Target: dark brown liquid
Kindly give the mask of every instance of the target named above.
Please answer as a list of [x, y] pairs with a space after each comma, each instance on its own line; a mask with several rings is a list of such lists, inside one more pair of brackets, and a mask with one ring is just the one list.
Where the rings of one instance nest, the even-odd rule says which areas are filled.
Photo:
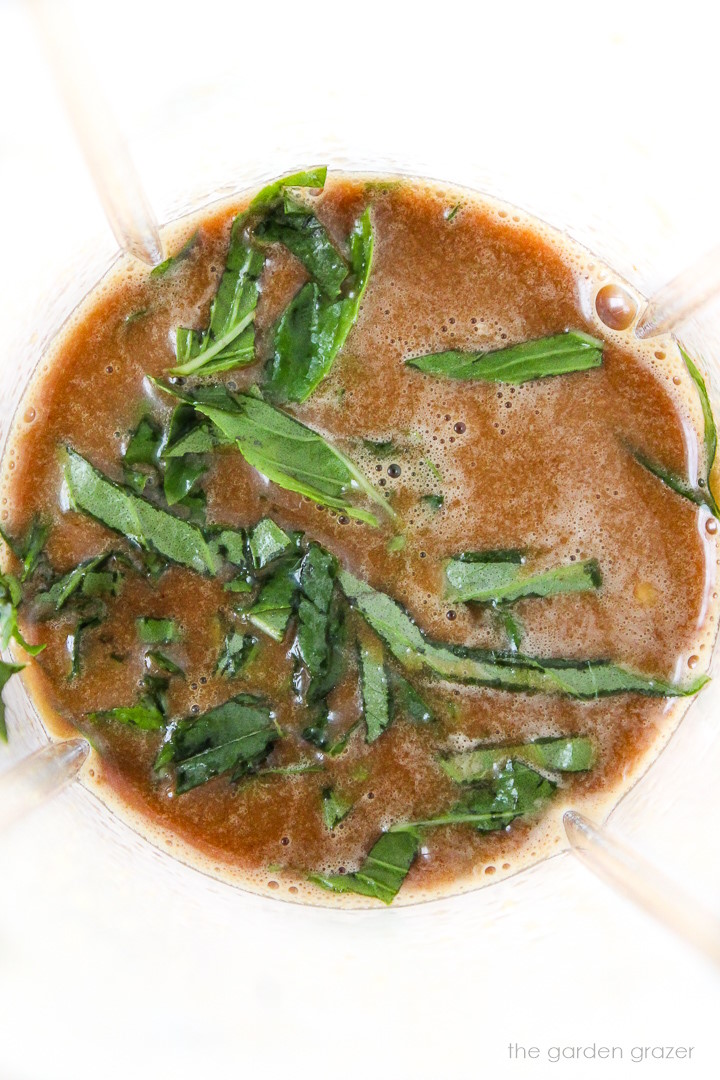
[[[486, 611], [443, 603], [441, 560], [465, 549], [524, 548], [540, 566], [596, 557], [604, 575], [599, 592], [521, 601], [514, 608], [526, 628], [525, 653], [583, 659], [607, 657], [658, 677], [686, 676], [689, 657], [707, 657], [714, 635], [714, 605], [707, 570], [716, 560], [701, 512], [637, 465], [625, 447], [628, 441], [683, 474], [699, 420], [693, 387], [673, 345], [661, 361], [629, 334], [607, 334], [602, 368], [515, 387], [434, 379], [406, 369], [404, 358], [445, 348], [493, 348], [570, 329], [602, 333], [593, 313], [597, 274], [579, 252], [531, 220], [463, 193], [461, 210], [448, 220], [459, 193], [419, 183], [371, 183], [348, 177], [330, 179], [317, 211], [333, 235], [341, 239], [370, 202], [376, 241], [372, 274], [358, 320], [327, 381], [294, 415], [331, 438], [376, 484], [382, 480], [406, 524], [404, 549], [388, 552], [391, 531], [343, 519], [264, 480], [231, 448], [215, 453], [207, 482], [209, 521], [251, 526], [264, 514], [325, 544], [349, 570], [401, 601], [431, 636], [456, 643], [503, 646], [502, 634]], [[324, 773], [253, 778], [234, 785], [223, 776], [178, 798], [152, 771], [161, 735], [87, 720], [87, 712], [133, 703], [144, 670], [134, 622], [138, 616], [172, 616], [184, 627], [185, 641], [171, 651], [188, 676], [171, 682], [170, 716], [205, 710], [243, 689], [268, 695], [288, 736], [276, 744], [269, 765], [310, 759], [316, 751], [299, 736], [308, 719], [289, 691], [292, 666], [286, 647], [267, 640], [241, 679], [230, 682], [213, 675], [222, 638], [222, 616], [234, 602], [219, 583], [174, 566], [155, 583], [129, 574], [103, 625], [87, 637], [82, 677], [68, 681], [67, 620], [22, 626], [30, 640], [49, 643], [28, 678], [52, 730], [67, 735], [75, 727], [93, 738], [95, 782], [152, 826], [168, 831], [215, 869], [236, 869], [252, 886], [307, 898], [306, 871], [354, 869], [387, 825], [440, 813], [457, 800], [457, 790], [435, 764], [439, 750], [477, 740], [518, 742], [546, 735], [587, 734], [596, 740], [600, 757], [593, 771], [565, 778], [556, 807], [622, 789], [664, 740], [672, 723], [666, 701], [626, 694], [589, 702], [427, 682], [423, 687], [441, 717], [437, 724], [419, 727], [399, 719], [370, 747], [358, 731], [342, 756], [326, 760]], [[103, 526], [59, 507], [59, 446], [69, 444], [118, 481], [121, 447], [148, 405], [146, 374], [162, 377], [175, 360], [171, 344], [176, 325], [204, 326], [225, 260], [229, 229], [240, 202], [202, 216], [198, 245], [172, 278], [152, 279], [135, 269], [117, 275], [89, 299], [26, 396], [3, 467], [3, 527], [19, 534], [37, 511], [53, 518], [48, 555], [59, 572], [119, 543]], [[481, 834], [460, 825], [429, 831], [401, 894], [408, 899], [490, 879], [553, 847], [555, 832], [517, 822], [507, 832]], [[289, 256], [272, 255], [256, 320], [262, 352], [269, 328], [305, 275]], [[332, 834], [319, 813], [320, 791], [331, 784], [357, 805]], [[357, 683], [349, 677], [334, 702], [340, 728], [358, 717]], [[394, 438], [399, 453], [380, 460], [362, 441]], [[259, 378], [257, 365], [223, 377], [240, 389]], [[419, 496], [441, 492], [443, 509], [433, 512]], [[156, 415], [169, 406], [155, 398]]]

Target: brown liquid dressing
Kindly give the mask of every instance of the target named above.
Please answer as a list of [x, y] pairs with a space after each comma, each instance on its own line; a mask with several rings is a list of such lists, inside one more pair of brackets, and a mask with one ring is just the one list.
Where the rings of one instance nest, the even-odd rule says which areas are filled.
[[[326, 435], [392, 497], [405, 525], [406, 546], [396, 553], [386, 549], [393, 529], [351, 522], [265, 480], [232, 448], [215, 452], [207, 479], [208, 521], [250, 526], [265, 515], [322, 543], [351, 571], [403, 603], [430, 637], [467, 645], [506, 647], [496, 620], [479, 606], [444, 603], [441, 560], [465, 550], [523, 548], [541, 568], [594, 557], [602, 567], [603, 587], [593, 592], [519, 601], [513, 609], [525, 627], [524, 653], [542, 656], [613, 659], [647, 674], [683, 680], [703, 670], [715, 637], [715, 538], [706, 528], [709, 513], [680, 497], [638, 465], [625, 447], [632, 443], [682, 475], [702, 467], [702, 416], [695, 388], [672, 340], [649, 343], [601, 327], [593, 301], [602, 284], [616, 279], [584, 251], [537, 221], [498, 203], [429, 183], [334, 176], [316, 203], [331, 236], [343, 239], [366, 204], [371, 206], [376, 243], [372, 272], [358, 319], [329, 376], [307, 402], [287, 410]], [[68, 682], [67, 619], [22, 627], [30, 640], [49, 644], [24, 677], [50, 731], [63, 736], [77, 728], [93, 738], [92, 787], [139, 828], [188, 861], [257, 890], [290, 899], [363, 906], [363, 897], [335, 897], [307, 884], [306, 872], [355, 870], [383, 829], [395, 822], [428, 818], [458, 801], [458, 790], [436, 765], [437, 753], [483, 741], [517, 743], [549, 735], [589, 734], [599, 751], [593, 771], [565, 775], [545, 817], [492, 834], [457, 825], [427, 831], [397, 903], [485, 884], [558, 849], [561, 810], [570, 805], [601, 812], [621, 795], [664, 744], [686, 705], [628, 693], [589, 702], [422, 681], [440, 721], [422, 727], [400, 718], [370, 747], [359, 730], [341, 756], [325, 760], [325, 773], [251, 778], [234, 785], [223, 776], [180, 796], [151, 769], [162, 734], [88, 721], [86, 713], [134, 702], [144, 667], [134, 621], [141, 615], [174, 617], [184, 627], [184, 643], [171, 651], [187, 678], [171, 680], [169, 714], [175, 717], [203, 711], [244, 690], [268, 695], [288, 736], [276, 744], [268, 765], [311, 759], [316, 751], [299, 737], [308, 717], [291, 694], [288, 646], [263, 639], [262, 651], [239, 679], [229, 682], [213, 675], [223, 632], [217, 616], [236, 600], [216, 581], [173, 566], [155, 583], [130, 574], [102, 626], [86, 638], [82, 677]], [[118, 481], [121, 449], [149, 402], [145, 373], [162, 378], [172, 363], [175, 326], [204, 326], [224, 263], [231, 220], [246, 201], [237, 199], [181, 223], [169, 234], [172, 251], [199, 226], [199, 241], [173, 275], [153, 280], [141, 266], [122, 261], [75, 314], [33, 381], [20, 408], [4, 460], [2, 526], [19, 534], [37, 511], [53, 517], [48, 556], [59, 572], [122, 542], [99, 523], [60, 508], [58, 445], [69, 444]], [[435, 378], [404, 367], [406, 357], [452, 348], [491, 349], [567, 330], [582, 330], [605, 338], [602, 368], [512, 386]], [[272, 252], [256, 317], [261, 356], [266, 355], [268, 330], [306, 274], [290, 256]], [[321, 791], [332, 785], [356, 807], [331, 833], [320, 815]], [[357, 681], [351, 674], [332, 703], [341, 729], [359, 716]], [[240, 389], [258, 380], [261, 364], [219, 377]], [[399, 451], [383, 459], [363, 443], [393, 439]], [[445, 504], [435, 512], [419, 496], [439, 492]], [[171, 406], [153, 395], [156, 416]]]

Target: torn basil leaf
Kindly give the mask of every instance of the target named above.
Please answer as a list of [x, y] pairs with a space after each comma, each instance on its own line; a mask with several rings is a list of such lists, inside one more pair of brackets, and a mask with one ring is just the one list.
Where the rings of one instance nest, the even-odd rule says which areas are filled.
[[74, 450], [68, 448], [64, 455], [65, 481], [72, 508], [95, 518], [139, 546], [199, 572], [216, 574], [217, 564], [200, 529], [193, 525], [155, 507], [146, 500], [111, 481]]
[[309, 880], [327, 890], [340, 893], [353, 893], [378, 899], [389, 905], [398, 893], [417, 854], [420, 844], [419, 835], [408, 826], [403, 832], [385, 832], [371, 849], [362, 866], [357, 872], [345, 875], [332, 875], [310, 874]]
[[78, 592], [86, 596], [97, 596], [117, 589], [118, 579], [112, 574], [107, 575], [96, 573], [112, 556], [113, 552], [106, 552], [86, 560], [54, 582], [49, 588], [36, 594], [34, 604], [40, 611], [44, 608], [56, 613], [62, 610], [71, 597]]
[[[283, 176], [263, 187], [259, 193], [254, 197], [245, 213], [245, 218], [260, 211], [265, 211], [283, 198], [285, 189], [290, 188], [306, 188], [320, 190], [324, 188], [327, 175], [327, 166], [318, 166], [310, 169]], [[242, 219], [238, 225], [244, 225]], [[234, 229], [239, 226], [234, 224]]]
[[6, 708], [3, 696], [4, 688], [11, 677], [22, 670], [25, 665], [12, 663], [5, 661], [0, 658], [0, 739], [7, 743], [8, 735], [7, 730], [5, 708]]
[[123, 453], [124, 463], [128, 465], [144, 465], [155, 468], [158, 464], [163, 440], [163, 435], [159, 426], [151, 418], [143, 417], [131, 435]]
[[332, 831], [347, 815], [352, 808], [352, 803], [341, 797], [334, 788], [329, 787], [324, 789], [321, 794], [323, 820], [327, 828]]
[[67, 639], [67, 646], [71, 659], [71, 667], [69, 677], [71, 681], [81, 674], [81, 647], [84, 636], [88, 631], [101, 625], [102, 619], [96, 615], [84, 618], [80, 618], [77, 623], [73, 632]]
[[169, 644], [182, 641], [184, 635], [177, 623], [172, 618], [156, 618], [143, 616], [136, 619], [136, 624], [138, 639], [142, 644], [157, 645]]
[[23, 569], [20, 580], [23, 582], [31, 576], [37, 565], [44, 548], [51, 529], [51, 525], [43, 522], [37, 514], [32, 520], [25, 536], [20, 539], [13, 539], [0, 527], [0, 537], [7, 545], [15, 557], [23, 565]]
[[397, 714], [404, 715], [410, 722], [423, 724], [433, 722], [436, 718], [434, 712], [421, 695], [410, 682], [401, 675], [389, 668], [387, 672], [390, 691], [392, 716]]
[[337, 565], [336, 559], [316, 543], [311, 543], [300, 565], [298, 574], [299, 596], [297, 607], [297, 630], [294, 650], [307, 675], [308, 685], [305, 692], [306, 700], [315, 701], [327, 693], [325, 682], [330, 666], [334, 644], [331, 638], [331, 608]]
[[456, 646], [428, 640], [403, 608], [387, 596], [341, 569], [337, 577], [347, 597], [386, 644], [392, 654], [410, 671], [426, 669], [446, 681], [481, 685], [509, 691], [539, 692], [591, 699], [610, 694], [633, 692], [650, 696], [682, 697], [696, 694], [708, 680], [705, 675], [684, 686], [640, 673], [606, 660], [572, 661], [525, 656], [519, 653], [507, 653]]
[[303, 286], [278, 320], [274, 332], [274, 352], [266, 370], [263, 388], [265, 395], [277, 403], [301, 402], [307, 399], [329, 372], [356, 319], [367, 284], [372, 263], [373, 235], [368, 210], [364, 212], [350, 235], [351, 276], [345, 297], [330, 302], [313, 281]]
[[87, 718], [94, 722], [105, 721], [120, 723], [145, 731], [160, 730], [166, 726], [168, 677], [146, 674], [142, 679], [143, 691], [136, 705], [122, 706], [90, 713]]
[[231, 630], [227, 633], [223, 643], [216, 667], [216, 673], [227, 678], [237, 677], [249, 661], [257, 646], [257, 640], [253, 635]]
[[530, 767], [559, 772], [579, 772], [591, 769], [595, 761], [595, 753], [592, 741], [586, 737], [550, 737], [523, 744], [504, 746], [481, 747], [474, 750], [452, 754], [440, 759], [440, 765], [449, 778], [458, 783], [473, 783], [493, 777], [510, 760], [519, 761]]
[[531, 380], [587, 370], [602, 366], [603, 342], [583, 332], [571, 331], [488, 352], [447, 351], [413, 358], [406, 361], [408, 365], [428, 374], [458, 379], [509, 383], [518, 385]]
[[602, 582], [602, 577], [597, 561], [593, 559], [559, 566], [545, 571], [532, 571], [514, 561], [484, 561], [480, 558], [460, 557], [446, 560], [444, 566], [446, 581], [446, 598], [453, 602], [510, 603], [525, 597], [545, 597], [566, 593], [584, 592], [599, 588]]
[[148, 650], [145, 655], [145, 665], [151, 672], [154, 667], [172, 676], [178, 676], [184, 678], [185, 674], [182, 668], [162, 652], [155, 650]]
[[233, 231], [224, 272], [216, 295], [211, 305], [209, 325], [203, 332], [179, 327], [176, 333], [176, 350], [177, 362], [170, 373], [177, 376], [216, 374], [252, 362], [254, 358], [254, 332], [253, 325], [259, 293], [259, 278], [264, 265], [264, 256], [248, 244], [241, 233]]
[[221, 408], [195, 400], [195, 407], [202, 414], [207, 416], [226, 437], [233, 440], [248, 463], [268, 479], [283, 488], [304, 495], [316, 502], [337, 509], [350, 516], [376, 526], [378, 522], [374, 514], [353, 505], [352, 497], [362, 494], [379, 506], [391, 517], [396, 517], [386, 499], [348, 459], [321, 435], [253, 394], [238, 394]]
[[293, 539], [270, 518], [263, 518], [248, 534], [248, 544], [254, 567], [261, 570], [270, 563], [293, 547]]
[[391, 722], [390, 702], [388, 681], [384, 660], [384, 651], [381, 643], [375, 635], [365, 630], [360, 637], [359, 647], [360, 677], [363, 715], [366, 726], [366, 742], [372, 743], [384, 732]]
[[256, 599], [252, 606], [243, 610], [242, 614], [254, 626], [278, 642], [282, 641], [293, 611], [298, 584], [298, 575], [301, 563], [300, 559], [291, 557], [282, 561], [264, 582]]
[[307, 204], [286, 189], [284, 197], [256, 227], [254, 233], [255, 240], [261, 243], [280, 243], [302, 262], [310, 275], [325, 295], [331, 300], [338, 296], [341, 286], [348, 274], [347, 264], [332, 242], [324, 226]]
[[436, 512], [442, 508], [444, 504], [444, 496], [440, 494], [427, 494], [422, 496], [421, 497], [421, 502], [434, 512]]
[[472, 795], [443, 814], [419, 821], [393, 826], [390, 835], [403, 835], [406, 829], [414, 831], [421, 828], [451, 825], [468, 824], [483, 832], [504, 829], [518, 818], [536, 814], [551, 797], [556, 789], [556, 784], [521, 762], [509, 761], [494, 780], [475, 789]]
[[155, 763], [156, 771], [169, 766], [174, 766], [176, 794], [180, 795], [218, 776], [229, 772], [231, 780], [236, 781], [251, 771], [266, 758], [279, 736], [269, 708], [259, 697], [241, 693], [202, 715], [188, 717], [171, 726]]
[[186, 501], [198, 482], [207, 471], [207, 465], [200, 459], [188, 453], [181, 457], [173, 457], [168, 460], [164, 471], [163, 486], [166, 503], [170, 506]]
[[22, 587], [17, 578], [10, 574], [0, 574], [0, 650], [7, 648], [11, 640], [15, 640], [30, 656], [36, 656], [45, 648], [44, 644], [34, 646], [26, 641], [20, 631], [17, 619], [18, 608], [22, 600]]

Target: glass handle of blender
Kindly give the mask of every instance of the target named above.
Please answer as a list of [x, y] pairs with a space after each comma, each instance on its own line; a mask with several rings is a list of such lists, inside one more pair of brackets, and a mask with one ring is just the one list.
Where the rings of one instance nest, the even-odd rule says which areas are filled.
[[142, 187], [124, 138], [79, 42], [79, 36], [67, 5], [51, 0], [27, 0], [31, 12], [59, 93], [111, 228], [122, 250], [150, 265], [155, 265], [163, 260], [163, 247], [155, 217]]
[[597, 825], [578, 812], [572, 810], [564, 812], [563, 821], [572, 852], [598, 877], [698, 949], [707, 957], [720, 965], [720, 920], [689, 894], [646, 859], [614, 837], [606, 827]]
[[88, 755], [90, 747], [86, 739], [75, 738], [50, 744], [31, 754], [0, 775], [0, 829], [4, 829], [28, 814], [58, 793], [75, 779]]

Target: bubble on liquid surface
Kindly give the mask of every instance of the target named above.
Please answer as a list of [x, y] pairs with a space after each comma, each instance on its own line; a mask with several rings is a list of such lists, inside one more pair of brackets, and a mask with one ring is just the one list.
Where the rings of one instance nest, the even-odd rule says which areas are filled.
[[612, 330], [621, 331], [628, 329], [636, 317], [637, 311], [637, 304], [633, 297], [623, 288], [616, 284], [607, 284], [600, 289], [596, 297], [596, 312], [601, 321]]

